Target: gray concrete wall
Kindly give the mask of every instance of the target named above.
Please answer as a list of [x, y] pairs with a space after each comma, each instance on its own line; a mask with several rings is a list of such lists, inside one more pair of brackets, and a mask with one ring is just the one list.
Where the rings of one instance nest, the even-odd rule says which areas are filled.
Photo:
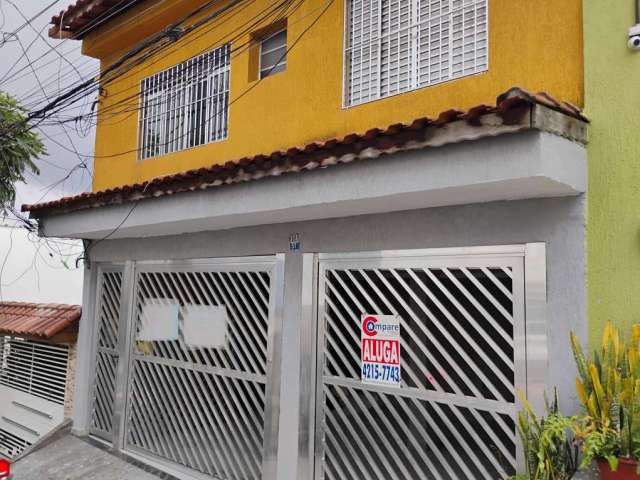
[[[575, 374], [568, 336], [571, 329], [586, 339], [584, 226], [585, 202], [583, 197], [491, 203], [408, 211], [393, 213], [235, 229], [222, 231], [196, 233], [179, 236], [103, 241], [91, 251], [92, 261], [148, 260], [240, 256], [288, 252], [289, 234], [300, 233], [302, 252], [339, 252], [448, 247], [505, 245], [544, 242], [547, 249], [547, 273], [548, 307], [547, 324], [549, 355], [548, 384], [558, 386], [565, 411], [571, 413], [577, 406], [574, 390]], [[288, 421], [281, 422], [280, 441], [285, 445], [295, 445], [298, 430], [296, 397], [299, 387], [298, 377], [299, 353], [294, 349], [284, 349], [282, 361], [291, 376], [283, 383], [281, 392], [282, 406]], [[299, 344], [299, 325], [294, 324], [299, 305], [285, 305], [285, 329], [283, 336], [288, 345]], [[302, 262], [294, 258], [301, 253], [287, 253], [286, 279], [298, 278]], [[281, 462], [278, 480], [300, 478], [291, 462]], [[288, 299], [298, 296], [297, 289], [295, 294], [284, 292]], [[298, 283], [289, 288], [299, 289]]]

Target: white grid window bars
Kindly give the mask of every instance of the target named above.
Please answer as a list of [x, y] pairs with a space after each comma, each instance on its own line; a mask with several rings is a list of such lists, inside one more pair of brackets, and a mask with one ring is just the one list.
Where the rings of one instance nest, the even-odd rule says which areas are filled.
[[345, 105], [350, 106], [482, 72], [488, 70], [488, 0], [348, 0], [345, 60]]
[[230, 43], [216, 49], [188, 60], [180, 64], [146, 78], [141, 81], [141, 109], [139, 124], [139, 159], [146, 159], [198, 146], [227, 138], [228, 125], [230, 61], [231, 50]]
[[0, 337], [0, 384], [44, 399], [59, 404], [64, 404], [65, 397], [69, 350], [67, 346], [53, 345], [10, 337]]

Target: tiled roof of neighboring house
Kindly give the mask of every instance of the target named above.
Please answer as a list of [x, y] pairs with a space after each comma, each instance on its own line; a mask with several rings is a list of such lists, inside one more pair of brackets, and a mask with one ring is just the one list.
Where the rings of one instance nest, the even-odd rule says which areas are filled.
[[408, 124], [395, 124], [383, 129], [372, 129], [362, 134], [353, 133], [343, 137], [320, 142], [314, 142], [302, 147], [295, 147], [265, 155], [258, 155], [207, 167], [155, 178], [149, 181], [78, 195], [44, 203], [22, 206], [22, 210], [36, 216], [43, 213], [66, 213], [72, 211], [136, 201], [190, 191], [202, 190], [224, 185], [326, 167], [355, 160], [376, 157], [385, 154], [424, 147], [426, 134], [429, 129], [443, 127], [461, 120], [472, 126], [482, 126], [483, 118], [493, 114], [500, 116], [505, 125], [514, 121], [511, 117], [524, 114], [523, 107], [542, 105], [566, 116], [584, 122], [588, 122], [578, 107], [558, 100], [544, 93], [533, 94], [519, 88], [514, 88], [499, 97], [495, 106], [480, 105], [465, 111], [453, 109], [442, 112], [437, 118], [419, 118]]
[[56, 335], [79, 321], [81, 316], [81, 307], [76, 305], [46, 304], [15, 302], [0, 302], [0, 334], [5, 334], [22, 336], [37, 337], [44, 339], [50, 339]]
[[104, 18], [113, 18], [139, 2], [141, 0], [77, 0], [76, 3], [72, 4], [51, 19], [51, 24], [54, 26], [49, 30], [49, 35], [54, 38], [70, 38], [68, 37], [80, 38], [90, 30], [92, 26]]

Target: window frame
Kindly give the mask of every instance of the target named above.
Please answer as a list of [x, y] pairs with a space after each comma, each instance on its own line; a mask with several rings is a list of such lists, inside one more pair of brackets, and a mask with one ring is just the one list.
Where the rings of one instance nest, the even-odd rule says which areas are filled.
[[[341, 49], [342, 61], [342, 103], [341, 108], [345, 110], [390, 98], [443, 84], [462, 80], [476, 76], [485, 74], [490, 71], [491, 65], [491, 51], [490, 47], [491, 33], [491, 0], [486, 0], [486, 47], [487, 51], [486, 58], [486, 68], [480, 71], [451, 78], [440, 80], [426, 85], [418, 86], [409, 89], [405, 91], [401, 91], [358, 102], [349, 103], [349, 75], [350, 71], [349, 66], [348, 51], [350, 43], [350, 20], [349, 13], [351, 0], [344, 0], [343, 5], [343, 41]], [[382, 0], [377, 0], [379, 3], [379, 8], [382, 9]], [[414, 9], [416, 3], [412, 3], [411, 9]], [[411, 57], [415, 57], [415, 52], [411, 52]], [[415, 65], [410, 65], [410, 69], [415, 67]]]
[[[228, 42], [190, 57], [180, 62], [141, 78], [139, 82], [139, 103], [137, 125], [137, 133], [136, 154], [138, 162], [159, 158], [215, 143], [229, 140], [229, 124], [231, 108], [231, 98], [232, 42]], [[228, 55], [227, 63], [213, 69], [215, 74], [207, 79], [207, 95], [210, 88], [209, 83], [213, 78], [217, 79], [221, 76], [226, 76], [223, 80], [223, 90], [215, 95], [221, 98], [226, 107], [220, 114], [222, 118], [224, 133], [221, 137], [213, 140], [205, 138], [204, 142], [190, 146], [188, 143], [189, 133], [184, 133], [166, 143], [160, 143], [161, 147], [186, 138], [184, 147], [159, 153], [145, 154], [145, 149], [149, 149], [149, 137], [145, 134], [144, 126], [148, 129], [154, 122], [148, 118], [156, 116], [145, 111], [145, 103], [149, 102], [150, 97], [166, 95], [166, 91], [152, 92], [153, 87], [149, 87], [145, 95], [145, 83], [174, 69], [184, 76], [194, 74], [187, 69], [196, 67], [188, 67], [188, 63], [211, 54], [218, 50], [222, 51], [221, 56]], [[184, 97], [180, 108], [184, 109], [183, 119], [186, 123], [193, 113], [191, 107], [191, 90], [187, 91], [188, 83], [180, 87], [185, 89]], [[166, 108], [168, 104], [164, 101], [155, 108]], [[210, 101], [211, 97], [207, 96], [195, 103]], [[204, 132], [205, 136], [208, 128], [205, 124]], [[162, 122], [167, 122], [165, 117]], [[226, 53], [222, 50], [226, 48]], [[175, 107], [172, 111], [176, 111]]]
[[[288, 64], [288, 30], [286, 24], [284, 27], [264, 37], [259, 39], [258, 71], [258, 80], [262, 80], [276, 74], [285, 72]], [[276, 36], [282, 32], [286, 32], [285, 37], [284, 50], [285, 48], [284, 65], [284, 69], [280, 71], [275, 72], [271, 72], [267, 75], [263, 76], [262, 58], [263, 56], [263, 46], [264, 42]], [[283, 47], [277, 47], [273, 49], [266, 52], [267, 54], [278, 50]], [[271, 68], [274, 69], [283, 62], [274, 64]]]

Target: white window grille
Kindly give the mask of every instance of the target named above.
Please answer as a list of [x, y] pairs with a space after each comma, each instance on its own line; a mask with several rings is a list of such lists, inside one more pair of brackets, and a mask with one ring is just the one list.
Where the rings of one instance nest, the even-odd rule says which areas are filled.
[[260, 79], [286, 70], [287, 42], [287, 30], [284, 29], [262, 40], [260, 46]]
[[54, 345], [9, 337], [0, 337], [0, 385], [11, 388], [63, 405], [65, 400], [69, 353], [68, 347], [63, 345]]
[[139, 159], [146, 159], [198, 146], [227, 138], [228, 125], [230, 61], [230, 43], [189, 60], [142, 80], [141, 85], [141, 109], [139, 129]]
[[345, 66], [345, 105], [350, 106], [485, 71], [488, 69], [488, 0], [347, 0]]

